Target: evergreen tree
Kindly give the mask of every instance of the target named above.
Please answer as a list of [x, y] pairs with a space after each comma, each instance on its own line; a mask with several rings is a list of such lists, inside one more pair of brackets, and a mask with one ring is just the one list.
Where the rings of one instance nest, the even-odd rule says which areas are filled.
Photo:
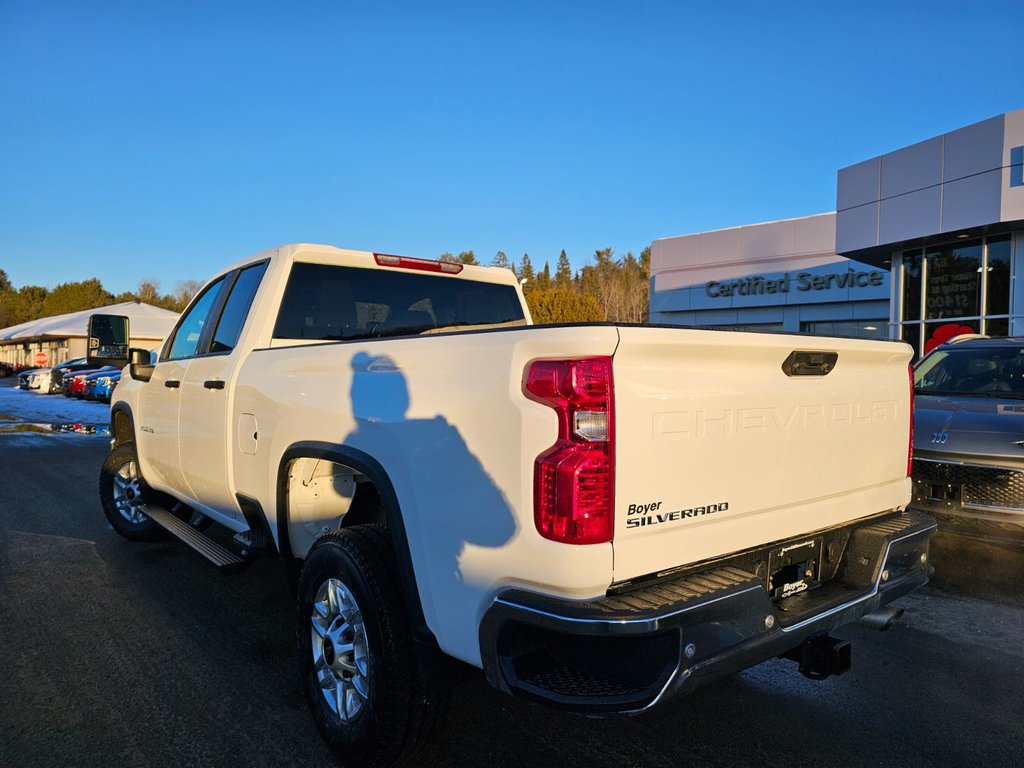
[[5, 271], [0, 268], [0, 329], [15, 325], [17, 294]]
[[113, 296], [104, 289], [100, 281], [94, 277], [80, 282], [73, 282], [60, 284], [46, 294], [42, 307], [42, 316], [50, 316], [105, 306], [112, 302]]
[[556, 284], [561, 288], [569, 288], [572, 280], [571, 266], [566, 251], [562, 249], [558, 259], [555, 276]]
[[533, 291], [526, 297], [534, 323], [541, 324], [579, 322], [597, 322], [603, 319], [604, 311], [595, 298], [589, 295], [583, 294], [566, 287], [555, 286], [544, 290], [538, 289]]
[[517, 274], [520, 280], [527, 280], [526, 284], [532, 288], [532, 284], [535, 280], [534, 270], [528, 253], [524, 253], [520, 264], [520, 268]]
[[552, 285], [549, 262], [545, 261], [544, 268], [536, 274], [535, 286], [537, 290], [546, 290], [553, 286]]
[[499, 250], [496, 254], [491, 263], [491, 266], [508, 269], [512, 269], [512, 265], [506, 254], [503, 251]]
[[468, 265], [478, 265], [479, 263], [476, 259], [473, 250], [468, 250], [459, 253], [457, 260], [462, 263]]
[[44, 311], [44, 305], [48, 292], [47, 288], [40, 286], [22, 286], [18, 291], [14, 303], [14, 319], [12, 324], [18, 324], [45, 316]]

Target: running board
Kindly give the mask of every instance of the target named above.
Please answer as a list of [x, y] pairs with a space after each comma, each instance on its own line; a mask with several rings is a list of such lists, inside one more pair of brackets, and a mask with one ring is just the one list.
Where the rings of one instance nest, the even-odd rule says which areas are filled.
[[142, 506], [140, 510], [163, 529], [187, 545], [224, 573], [234, 573], [242, 570], [250, 564], [246, 559], [220, 545], [172, 513], [158, 506]]

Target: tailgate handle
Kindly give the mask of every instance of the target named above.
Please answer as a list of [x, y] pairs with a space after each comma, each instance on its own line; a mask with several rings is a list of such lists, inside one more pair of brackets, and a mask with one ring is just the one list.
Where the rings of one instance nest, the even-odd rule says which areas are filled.
[[825, 376], [833, 370], [837, 361], [838, 353], [825, 351], [801, 351], [793, 350], [782, 364], [782, 371], [788, 376]]

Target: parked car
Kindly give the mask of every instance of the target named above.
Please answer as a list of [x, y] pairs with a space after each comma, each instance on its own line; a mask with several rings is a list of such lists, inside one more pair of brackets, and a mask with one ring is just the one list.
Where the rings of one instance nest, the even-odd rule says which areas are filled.
[[65, 375], [62, 386], [62, 390], [65, 394], [82, 400], [86, 394], [86, 383], [89, 377], [96, 374], [106, 373], [113, 369], [110, 367], [97, 368], [93, 367], [79, 371], [72, 372]]
[[86, 377], [85, 386], [85, 398], [91, 400], [97, 400], [109, 403], [111, 395], [121, 376], [121, 371], [115, 368], [111, 368], [102, 370]]
[[61, 392], [62, 390], [63, 379], [68, 373], [97, 368], [94, 364], [90, 364], [85, 358], [77, 358], [65, 362], [52, 368], [51, 379], [47, 389], [50, 394]]
[[913, 471], [914, 506], [956, 518], [982, 520], [1015, 529], [1024, 525], [1024, 338], [990, 338], [972, 335], [957, 337], [937, 347], [917, 364], [914, 375], [916, 400]]
[[4, 362], [0, 362], [0, 378], [4, 378], [13, 375], [15, 372], [15, 368], [11, 365]]
[[61, 377], [61, 382], [59, 392], [66, 397], [71, 397], [71, 387], [75, 373], [73, 372], [68, 372]]
[[52, 372], [50, 368], [27, 369], [19, 374], [19, 388], [29, 390], [46, 393], [49, 392], [51, 377]]

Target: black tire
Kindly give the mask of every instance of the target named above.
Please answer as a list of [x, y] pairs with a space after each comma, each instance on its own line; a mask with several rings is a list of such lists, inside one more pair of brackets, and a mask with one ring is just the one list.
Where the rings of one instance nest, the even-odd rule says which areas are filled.
[[[429, 681], [419, 666], [408, 621], [396, 578], [397, 566], [391, 544], [383, 528], [375, 525], [361, 525], [325, 534], [309, 552], [299, 580], [297, 632], [302, 683], [314, 720], [323, 738], [342, 765], [383, 767], [410, 758], [426, 741], [447, 710], [449, 687], [432, 675]], [[338, 615], [329, 625], [323, 610], [330, 610], [319, 598], [330, 585], [341, 585], [356, 604], [351, 624]], [[355, 627], [355, 633], [335, 635], [355, 648], [350, 654], [327, 652], [332, 628]], [[359, 708], [343, 717], [341, 702], [329, 703], [332, 681], [336, 690], [351, 690]], [[352, 664], [352, 677], [348, 682], [325, 663], [334, 659], [343, 667]], [[323, 628], [315, 645], [313, 624], [314, 609]], [[317, 671], [318, 665], [328, 684], [322, 687]], [[361, 680], [364, 694], [357, 692]], [[362, 652], [363, 667], [358, 666]]]
[[[155, 541], [164, 537], [164, 531], [157, 524], [137, 511], [132, 503], [137, 497], [143, 502], [155, 495], [146, 485], [139, 469], [134, 443], [121, 443], [107, 455], [101, 468], [99, 479], [99, 494], [104, 513], [112, 528], [124, 538], [135, 541]], [[132, 473], [137, 479], [132, 483], [124, 483]]]

